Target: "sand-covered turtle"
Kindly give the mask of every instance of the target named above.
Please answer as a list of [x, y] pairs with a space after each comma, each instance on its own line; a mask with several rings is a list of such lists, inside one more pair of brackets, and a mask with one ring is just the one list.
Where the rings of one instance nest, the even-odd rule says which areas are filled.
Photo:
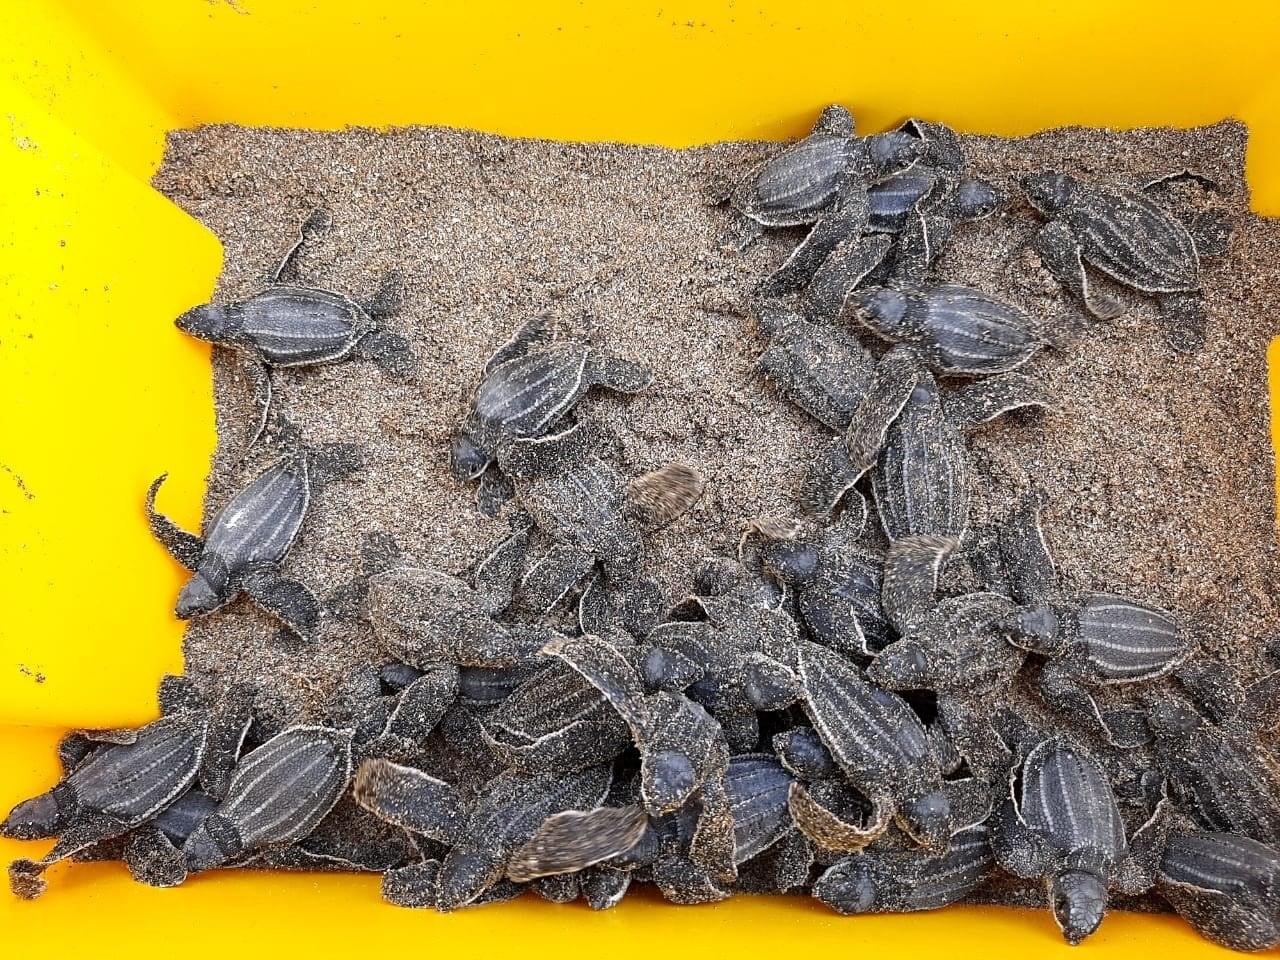
[[1152, 888], [1168, 828], [1168, 805], [1162, 802], [1130, 840], [1108, 777], [1098, 761], [1082, 748], [1058, 737], [1037, 743], [1010, 775], [1010, 794], [994, 813], [990, 824], [992, 849], [1001, 866], [1018, 877], [1044, 881], [1053, 916], [1069, 944], [1078, 944], [1097, 929], [1105, 916], [1111, 889], [1137, 895]]
[[798, 659], [804, 694], [802, 704], [815, 729], [852, 786], [873, 805], [867, 823], [853, 822], [824, 795], [798, 782], [791, 789], [791, 809], [798, 826], [820, 847], [851, 852], [858, 851], [885, 832], [892, 821], [922, 847], [939, 854], [946, 853], [952, 834], [985, 818], [986, 799], [975, 795], [970, 783], [944, 782], [940, 758], [920, 718], [903, 699], [872, 684], [855, 665], [837, 653], [818, 644], [801, 644]]
[[937, 723], [979, 778], [993, 781], [1008, 769], [1010, 754], [991, 722], [1025, 659], [1025, 653], [1008, 641], [1008, 621], [1018, 608], [1008, 597], [982, 590], [944, 598], [938, 594], [938, 577], [958, 543], [952, 539], [926, 535], [904, 538], [892, 544], [884, 569], [882, 603], [890, 623], [900, 637], [879, 652], [867, 672], [873, 681], [892, 691], [929, 690], [937, 694]]
[[644, 591], [650, 602], [642, 605], [617, 603], [618, 610], [635, 613], [616, 625], [633, 632], [643, 632], [656, 616], [661, 597], [655, 586], [644, 578], [642, 568], [643, 544], [641, 534], [647, 528], [671, 522], [690, 508], [703, 489], [700, 475], [681, 464], [673, 464], [629, 480], [614, 464], [620, 457], [620, 440], [598, 421], [585, 420], [554, 436], [510, 441], [502, 447], [498, 463], [515, 484], [519, 501], [553, 545], [548, 552], [529, 566], [519, 586], [522, 597], [535, 610], [549, 609], [599, 566], [604, 578], [591, 608], [596, 614], [611, 610], [610, 593]]
[[936, 373], [979, 376], [1010, 372], [1025, 363], [1045, 344], [1036, 334], [1033, 323], [1020, 309], [996, 297], [971, 287], [950, 283], [900, 285], [861, 290], [852, 296], [853, 314], [874, 334], [890, 342], [909, 344], [923, 363]]
[[1190, 638], [1172, 614], [1151, 604], [1104, 592], [1068, 597], [1057, 588], [1054, 563], [1043, 532], [1041, 517], [1046, 502], [1041, 490], [1027, 493], [1000, 526], [998, 538], [1005, 590], [1022, 608], [1007, 621], [1009, 642], [1048, 658], [1040, 673], [1039, 689], [1047, 705], [1104, 735], [1114, 745], [1132, 747], [1144, 742], [1149, 736], [1138, 710], [1103, 710], [1089, 689], [1105, 686], [1125, 686], [1153, 680], [1169, 674], [1190, 652]]
[[766, 572], [793, 592], [798, 613], [815, 640], [849, 657], [875, 655], [890, 639], [890, 629], [881, 606], [883, 555], [857, 543], [865, 528], [866, 506], [860, 497], [849, 496], [842, 514], [833, 522], [806, 534], [798, 523], [758, 520], [751, 524], [748, 535], [761, 539], [760, 558]]
[[1227, 833], [1177, 831], [1170, 835], [1156, 877], [1156, 889], [1202, 936], [1231, 949], [1243, 951], [1267, 950], [1280, 943], [1280, 850], [1245, 837]]
[[963, 899], [995, 872], [997, 865], [989, 843], [988, 828], [984, 825], [978, 825], [961, 831], [951, 838], [950, 848], [945, 855], [937, 856], [923, 850], [873, 847], [840, 860], [828, 867], [815, 882], [812, 889], [812, 896], [842, 915], [894, 912], [910, 912], [939, 909]]
[[806, 478], [801, 501], [812, 514], [828, 515], [860, 478], [870, 471], [876, 508], [883, 530], [890, 540], [924, 534], [962, 538], [967, 528], [970, 496], [964, 432], [1016, 409], [1048, 406], [1043, 389], [1036, 382], [1016, 372], [990, 377], [944, 393], [911, 348], [898, 344], [879, 360], [874, 378], [843, 436], [820, 450]]
[[291, 726], [239, 759], [225, 798], [210, 815], [196, 826], [182, 847], [189, 871], [205, 870], [267, 850], [284, 847], [306, 837], [333, 808], [347, 788], [352, 769], [352, 731], [314, 725]]
[[1122, 302], [1090, 287], [1086, 267], [1092, 267], [1123, 285], [1154, 296], [1159, 303], [1163, 336], [1174, 350], [1193, 353], [1204, 345], [1207, 323], [1201, 292], [1200, 258], [1195, 237], [1179, 219], [1144, 192], [1085, 182], [1065, 173], [1048, 171], [1025, 177], [1021, 186], [1031, 206], [1050, 220], [1036, 237], [1034, 247], [1046, 269], [1096, 317], [1112, 320], [1124, 311]]
[[728, 202], [742, 220], [732, 246], [744, 249], [766, 228], [791, 227], [814, 224], [852, 197], [865, 199], [866, 183], [908, 167], [918, 159], [920, 148], [917, 139], [895, 132], [857, 138], [853, 116], [840, 105], [830, 105], [823, 110], [809, 135], [758, 166], [736, 184], [721, 182], [708, 190], [708, 198], [715, 202]]
[[362, 460], [352, 445], [332, 444], [314, 450], [290, 452], [257, 475], [216, 514], [203, 537], [182, 530], [175, 522], [155, 510], [156, 494], [167, 475], [162, 475], [150, 485], [145, 503], [152, 533], [173, 558], [194, 574], [178, 595], [175, 611], [180, 620], [211, 613], [244, 594], [302, 638], [312, 640], [321, 618], [320, 604], [308, 587], [281, 574], [281, 564], [299, 536], [314, 494], [326, 482], [346, 476], [360, 467]]
[[510, 495], [509, 486], [496, 467], [495, 459], [505, 439], [540, 437], [552, 430], [594, 386], [625, 393], [637, 393], [648, 387], [654, 377], [650, 368], [578, 341], [548, 342], [545, 317], [528, 321], [487, 363], [467, 415], [451, 447], [450, 462], [454, 477], [462, 483], [480, 477], [479, 506], [483, 514], [494, 517]]
[[296, 259], [304, 245], [327, 232], [332, 222], [328, 210], [316, 209], [302, 226], [298, 238], [268, 277], [269, 287], [247, 299], [225, 304], [204, 304], [188, 310], [175, 322], [179, 329], [201, 339], [239, 351], [243, 370], [253, 390], [256, 413], [249, 435], [250, 445], [262, 433], [270, 409], [272, 369], [332, 363], [354, 357], [370, 359], [390, 375], [402, 378], [411, 375], [417, 363], [406, 338], [383, 329], [382, 323], [400, 311], [403, 299], [403, 281], [398, 273], [389, 274], [371, 299], [362, 303], [334, 291], [288, 283], [296, 269]]
[[10, 865], [10, 883], [16, 895], [33, 900], [45, 890], [44, 869], [108, 838], [118, 837], [153, 819], [195, 784], [207, 748], [212, 717], [207, 710], [184, 710], [166, 715], [134, 731], [118, 731], [117, 742], [97, 745], [52, 790], [17, 804], [0, 826], [0, 835], [11, 839], [32, 840], [56, 837], [54, 848], [39, 861], [18, 860]]

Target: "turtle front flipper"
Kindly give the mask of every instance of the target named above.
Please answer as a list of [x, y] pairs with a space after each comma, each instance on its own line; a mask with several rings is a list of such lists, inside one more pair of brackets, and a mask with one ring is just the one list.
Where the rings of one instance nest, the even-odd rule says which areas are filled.
[[806, 289], [819, 269], [840, 243], [851, 237], [859, 237], [868, 222], [869, 212], [866, 187], [858, 178], [848, 180], [842, 191], [841, 200], [835, 208], [816, 222], [804, 239], [792, 252], [784, 263], [761, 283], [756, 292], [758, 296], [770, 298], [787, 296]]
[[[1068, 667], [1061, 661], [1051, 660], [1042, 668], [1039, 685], [1040, 693], [1046, 704], [1053, 710], [1063, 716], [1068, 717], [1111, 740], [1114, 734], [1104, 718], [1103, 713], [1094, 698], [1075, 678]], [[1116, 732], [1124, 736], [1124, 730], [1119, 728]], [[1121, 728], [1121, 721], [1117, 717], [1117, 727]], [[1117, 746], [1125, 745], [1117, 742]]]
[[833, 512], [844, 496], [854, 485], [865, 471], [858, 468], [851, 459], [842, 439], [835, 439], [820, 449], [807, 473], [800, 496], [802, 506], [807, 513], [818, 516], [826, 516]]
[[585, 386], [598, 386], [617, 392], [631, 394], [638, 393], [648, 388], [654, 380], [654, 373], [652, 369], [640, 363], [621, 357], [593, 350], [586, 357], [583, 373]]
[[980, 380], [947, 394], [944, 401], [946, 415], [951, 422], [961, 429], [968, 430], [1015, 410], [1030, 409], [1048, 410], [1052, 407], [1044, 386], [1025, 374], [1011, 372]]
[[892, 805], [877, 801], [865, 822], [853, 822], [862, 819], [858, 814], [858, 799], [852, 790], [834, 781], [824, 781], [807, 787], [797, 781], [789, 786], [788, 806], [793, 819], [802, 833], [822, 849], [857, 853], [886, 832], [892, 820]]
[[219, 802], [225, 797], [248, 730], [254, 718], [253, 711], [256, 690], [248, 683], [235, 682], [221, 698], [211, 719], [206, 747], [198, 774], [199, 784], [204, 793]]
[[864, 236], [854, 234], [839, 243], [821, 263], [801, 298], [801, 313], [814, 323], [827, 323], [836, 319], [842, 312], [849, 295], [875, 273], [885, 262], [894, 242], [888, 237], [880, 234]]
[[414, 768], [398, 765], [380, 757], [364, 760], [353, 778], [353, 794], [358, 804], [382, 820], [442, 843], [455, 843], [461, 833], [466, 820], [466, 810], [456, 789], [449, 784]]
[[1130, 895], [1140, 895], [1147, 892], [1155, 885], [1160, 865], [1168, 840], [1173, 814], [1171, 804], [1167, 798], [1162, 797], [1148, 820], [1137, 829], [1129, 841], [1126, 855], [1116, 864], [1114, 877], [1117, 887], [1124, 893]]
[[1207, 337], [1208, 318], [1205, 309], [1202, 295], [1198, 291], [1166, 294], [1158, 296], [1160, 330], [1169, 346], [1177, 352], [1189, 354], [1197, 352], [1203, 347]]
[[571, 544], [557, 543], [528, 570], [520, 584], [520, 593], [531, 608], [540, 612], [548, 611], [571, 590], [586, 577], [595, 565], [595, 555]]
[[546, 315], [540, 315], [524, 322], [509, 341], [499, 348], [485, 364], [484, 372], [486, 376], [498, 367], [510, 361], [524, 356], [533, 348], [547, 342], [550, 338]]
[[989, 822], [992, 851], [1000, 865], [1011, 874], [1023, 879], [1039, 879], [1047, 872], [1050, 855], [1042, 835], [1030, 829], [1022, 819], [1012, 798], [1006, 798], [994, 811]]
[[247, 384], [250, 392], [253, 415], [245, 436], [243, 459], [267, 430], [273, 391], [270, 368], [255, 357], [246, 354], [240, 365], [240, 372]]
[[1088, 312], [1099, 319], [1110, 320], [1117, 318], [1125, 311], [1122, 303], [1112, 297], [1092, 291], [1086, 274], [1080, 245], [1066, 224], [1056, 221], [1052, 221], [1041, 229], [1034, 242], [1034, 248], [1045, 268], [1062, 286], [1081, 300]]
[[534, 837], [512, 853], [505, 873], [510, 880], [521, 883], [542, 877], [572, 873], [628, 853], [641, 839], [649, 825], [649, 818], [638, 804], [621, 807], [599, 807], [589, 810], [566, 810], [552, 815], [543, 821]]
[[627, 508], [649, 531], [667, 526], [689, 511], [700, 497], [705, 487], [705, 482], [699, 471], [680, 463], [673, 462], [628, 481], [626, 493]]
[[185, 531], [165, 515], [158, 513], [155, 508], [155, 500], [159, 489], [169, 474], [163, 473], [150, 485], [146, 498], [146, 509], [151, 533], [175, 560], [191, 571], [195, 571], [204, 549], [204, 540], [200, 537]]
[[[962, 697], [939, 695], [939, 722], [945, 729], [948, 739], [963, 758], [976, 778], [985, 784], [996, 780], [1007, 771], [1013, 759], [1013, 754], [995, 729], [989, 716]], [[951, 804], [958, 824], [965, 825], [980, 822], [989, 812], [991, 804], [989, 790], [982, 813], [976, 820], [964, 818], [954, 799]]]
[[123, 858], [131, 877], [136, 881], [153, 887], [166, 888], [177, 886], [184, 882], [188, 874], [185, 860], [179, 848], [158, 828], [152, 825], [146, 825], [134, 831], [129, 837], [124, 847]]
[[512, 534], [499, 543], [494, 549], [478, 566], [473, 576], [473, 585], [485, 612], [494, 617], [510, 606], [526, 562], [529, 539], [533, 528], [525, 515], [515, 522]]
[[954, 227], [952, 218], [918, 209], [910, 212], [902, 229], [898, 235], [892, 273], [895, 279], [912, 283], [924, 281], [934, 263], [950, 240]]
[[373, 296], [360, 307], [376, 322], [384, 320], [396, 315], [402, 310], [405, 297], [405, 279], [399, 271], [389, 271], [383, 278]]
[[280, 576], [276, 568], [272, 566], [251, 569], [242, 575], [239, 584], [245, 593], [266, 611], [278, 619], [290, 630], [303, 640], [308, 642], [313, 641], [320, 621], [320, 604], [314, 594], [301, 583]]
[[267, 283], [275, 285], [288, 283], [297, 279], [297, 257], [307, 243], [325, 235], [332, 227], [332, 215], [325, 207], [316, 207], [300, 226], [297, 235], [286, 248], [277, 264], [269, 270], [266, 277]]

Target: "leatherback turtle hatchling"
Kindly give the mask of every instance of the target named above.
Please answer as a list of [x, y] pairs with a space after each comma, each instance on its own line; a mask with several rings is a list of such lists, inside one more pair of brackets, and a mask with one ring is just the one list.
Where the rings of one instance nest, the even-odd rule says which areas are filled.
[[891, 342], [909, 344], [924, 363], [936, 373], [982, 376], [1008, 372], [1026, 363], [1045, 343], [1036, 336], [1030, 319], [1015, 306], [973, 288], [951, 283], [923, 284], [860, 290], [853, 295], [854, 315], [876, 335]]
[[939, 909], [960, 900], [995, 872], [997, 865], [991, 850], [986, 825], [978, 825], [961, 831], [952, 837], [949, 851], [944, 856], [935, 856], [926, 851], [873, 847], [840, 860], [828, 867], [813, 885], [812, 896], [844, 915], [890, 912], [910, 912]]
[[920, 144], [914, 137], [895, 132], [857, 138], [853, 116], [840, 105], [830, 105], [822, 111], [809, 136], [790, 146], [755, 169], [735, 185], [725, 183], [709, 191], [709, 200], [729, 203], [741, 218], [740, 235], [733, 244], [738, 250], [746, 247], [766, 228], [803, 226], [816, 223], [825, 215], [837, 209], [850, 194], [865, 196], [866, 182], [909, 167], [919, 158]]
[[319, 726], [292, 726], [245, 755], [236, 766], [225, 798], [214, 811], [194, 828], [182, 847], [189, 871], [195, 872], [216, 867], [269, 849], [287, 846], [307, 836], [339, 801], [350, 780], [352, 761], [352, 731]]
[[480, 477], [479, 508], [483, 514], [494, 517], [511, 493], [495, 466], [495, 458], [504, 439], [540, 437], [562, 420], [592, 387], [601, 386], [621, 393], [637, 393], [648, 387], [654, 377], [651, 369], [577, 341], [547, 343], [546, 318], [536, 318], [526, 323], [485, 365], [484, 376], [474, 394], [468, 414], [452, 444], [450, 459], [453, 476], [463, 482]]
[[317, 208], [303, 225], [298, 239], [268, 276], [270, 287], [245, 300], [224, 304], [206, 304], [190, 309], [175, 321], [179, 329], [196, 337], [237, 350], [243, 357], [242, 367], [252, 387], [257, 413], [249, 437], [250, 445], [260, 435], [266, 423], [271, 397], [271, 369], [337, 362], [355, 356], [371, 359], [392, 376], [405, 377], [412, 373], [416, 360], [405, 337], [383, 330], [380, 323], [399, 312], [403, 298], [403, 281], [399, 274], [389, 274], [373, 298], [363, 304], [341, 294], [324, 289], [289, 284], [286, 279], [294, 270], [298, 253], [306, 243], [327, 231], [332, 220], [326, 210]]
[[1000, 526], [997, 536], [1004, 590], [1022, 607], [1007, 620], [1009, 642], [1048, 658], [1040, 673], [1039, 689], [1048, 706], [1095, 728], [1116, 746], [1134, 747], [1149, 738], [1139, 710], [1102, 711], [1089, 687], [1127, 685], [1152, 680], [1170, 673], [1190, 652], [1189, 638], [1172, 614], [1150, 604], [1107, 593], [1065, 596], [1057, 588], [1054, 563], [1043, 533], [1041, 514], [1046, 502], [1042, 491], [1034, 490], [1025, 495], [1010, 516]]
[[1084, 182], [1064, 173], [1049, 171], [1025, 177], [1022, 186], [1030, 205], [1049, 219], [1033, 244], [1046, 269], [1069, 291], [1082, 300], [1089, 313], [1106, 320], [1119, 316], [1125, 308], [1118, 300], [1090, 288], [1085, 265], [1098, 270], [1125, 286], [1157, 296], [1162, 319], [1162, 332], [1173, 350], [1193, 353], [1205, 343], [1207, 321], [1201, 295], [1200, 258], [1195, 237], [1177, 217], [1142, 192]]
[[1104, 918], [1111, 888], [1137, 895], [1152, 888], [1168, 827], [1167, 801], [1160, 802], [1151, 817], [1129, 840], [1110, 782], [1098, 761], [1079, 747], [1060, 738], [1041, 741], [1010, 774], [1010, 796], [997, 808], [990, 823], [992, 848], [1000, 865], [1019, 878], [1044, 880], [1053, 915], [1068, 942], [1076, 945], [1097, 929]]
[[326, 482], [348, 475], [361, 466], [360, 456], [351, 445], [331, 444], [313, 451], [292, 451], [261, 472], [217, 513], [203, 538], [189, 533], [155, 510], [155, 498], [167, 474], [152, 482], [145, 500], [151, 531], [174, 559], [195, 574], [183, 587], [177, 599], [175, 614], [181, 619], [211, 613], [244, 594], [304, 639], [312, 639], [321, 617], [320, 603], [307, 587], [282, 575], [279, 567], [299, 535], [314, 492]]
[[1228, 833], [1176, 832], [1169, 837], [1157, 875], [1156, 890], [1204, 937], [1233, 950], [1254, 951], [1269, 949], [1280, 943], [1280, 851], [1251, 839]]

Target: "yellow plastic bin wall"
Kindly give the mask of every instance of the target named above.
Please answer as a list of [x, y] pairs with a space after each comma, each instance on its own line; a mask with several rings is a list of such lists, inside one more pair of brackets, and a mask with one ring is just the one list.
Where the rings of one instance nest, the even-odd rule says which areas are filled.
[[[513, 135], [687, 145], [720, 139], [799, 136], [824, 102], [847, 103], [865, 130], [882, 129], [909, 114], [946, 119], [966, 131], [1019, 134], [1058, 124], [1193, 125], [1233, 116], [1250, 124], [1249, 176], [1258, 212], [1280, 214], [1280, 80], [1273, 70], [1280, 11], [1274, 0], [1251, 2], [891, 2], [740, 0], [652, 3], [293, 0], [6, 0], [0, 7], [0, 278], [4, 307], [0, 328], [0, 808], [46, 788], [57, 776], [53, 745], [63, 728], [141, 723], [153, 717], [156, 681], [180, 666], [180, 626], [169, 613], [181, 574], [147, 535], [141, 496], [151, 478], [170, 470], [160, 506], [195, 528], [214, 438], [207, 348], [175, 332], [172, 317], [210, 294], [222, 260], [217, 240], [149, 187], [168, 130], [213, 122], [337, 128], [344, 125], [451, 124]], [[824, 950], [898, 955], [1013, 957], [1066, 950], [1046, 913], [967, 908], [926, 915], [841, 919], [801, 898], [740, 898], [712, 907], [676, 909], [643, 895], [605, 913], [526, 900], [447, 917], [383, 906], [374, 877], [234, 873], [200, 877], [172, 892], [133, 885], [119, 864], [56, 867], [45, 899], [23, 904], [0, 892], [0, 955], [225, 957], [239, 953], [325, 956], [397, 950], [467, 954], [648, 956], [657, 951], [789, 956]], [[1114, 915], [1082, 950], [1094, 957], [1215, 952], [1175, 918]], [[0, 841], [0, 859], [31, 855], [32, 846]]]

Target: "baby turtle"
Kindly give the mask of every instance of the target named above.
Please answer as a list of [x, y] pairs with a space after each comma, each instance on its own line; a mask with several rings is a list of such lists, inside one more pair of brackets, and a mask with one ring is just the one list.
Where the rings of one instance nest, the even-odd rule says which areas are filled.
[[1156, 890], [1203, 936], [1223, 946], [1240, 951], [1268, 950], [1280, 943], [1280, 851], [1246, 837], [1226, 833], [1180, 832], [1170, 835], [1157, 875]]
[[910, 912], [939, 909], [963, 899], [997, 870], [997, 865], [991, 850], [986, 825], [979, 825], [961, 831], [952, 837], [949, 852], [940, 857], [921, 850], [871, 848], [843, 859], [830, 866], [814, 883], [811, 895], [842, 915], [894, 912]]
[[865, 193], [867, 182], [909, 167], [917, 160], [921, 149], [915, 138], [899, 133], [886, 133], [864, 138], [856, 137], [853, 117], [842, 107], [833, 104], [822, 111], [810, 135], [759, 166], [735, 186], [713, 192], [712, 200], [729, 203], [741, 218], [741, 236], [731, 245], [740, 250], [751, 244], [764, 228], [792, 227], [814, 224], [848, 199]]
[[788, 810], [789, 789], [794, 779], [776, 759], [768, 755], [746, 755], [731, 758], [725, 781], [734, 822], [734, 861], [740, 866], [776, 844], [785, 835], [795, 829]]
[[484, 516], [495, 516], [511, 492], [494, 465], [500, 446], [506, 439], [542, 437], [567, 415], [592, 388], [598, 386], [624, 393], [637, 393], [651, 385], [653, 372], [638, 363], [598, 350], [583, 342], [548, 343], [544, 317], [528, 321], [486, 364], [483, 379], [475, 391], [469, 412], [451, 447], [451, 470], [460, 483], [480, 477], [479, 507]]
[[926, 535], [901, 539], [892, 544], [884, 570], [883, 609], [900, 638], [884, 647], [867, 670], [870, 679], [893, 691], [930, 690], [937, 694], [937, 724], [980, 779], [994, 780], [1008, 769], [1009, 751], [989, 721], [1003, 701], [1026, 655], [1008, 641], [1006, 624], [1017, 608], [1007, 597], [984, 591], [942, 598], [938, 596], [938, 577], [957, 544], [954, 540]]
[[183, 711], [168, 715], [129, 734], [123, 741], [98, 748], [48, 792], [17, 804], [0, 826], [0, 835], [11, 839], [30, 840], [57, 837], [54, 848], [39, 861], [17, 860], [10, 867], [10, 882], [16, 895], [33, 900], [45, 890], [44, 871], [47, 867], [104, 840], [124, 834], [156, 817], [195, 782], [208, 744], [211, 715], [206, 711]]
[[1129, 840], [1109, 781], [1099, 762], [1082, 749], [1062, 739], [1048, 739], [1036, 745], [1010, 776], [1011, 795], [998, 808], [991, 820], [991, 845], [999, 864], [1017, 877], [1044, 880], [1055, 919], [1069, 944], [1078, 944], [1098, 928], [1105, 914], [1112, 887], [1134, 896], [1152, 888], [1167, 829], [1167, 803], [1161, 802], [1150, 819]]
[[292, 726], [244, 756], [236, 766], [226, 797], [192, 832], [182, 847], [190, 872], [209, 869], [269, 849], [287, 846], [307, 836], [336, 804], [350, 782], [352, 732], [320, 726]]
[[300, 533], [314, 492], [323, 484], [356, 471], [362, 462], [352, 446], [334, 444], [312, 451], [294, 451], [261, 472], [216, 514], [204, 538], [191, 534], [155, 510], [156, 495], [167, 474], [162, 475], [149, 487], [146, 503], [151, 532], [175, 560], [194, 573], [178, 595], [175, 612], [180, 619], [211, 613], [244, 594], [303, 639], [312, 640], [321, 618], [320, 604], [307, 586], [283, 576], [279, 568]]
[[243, 371], [252, 387], [257, 412], [248, 441], [251, 446], [265, 427], [271, 398], [271, 369], [333, 363], [353, 357], [371, 359], [393, 377], [411, 376], [416, 362], [405, 337], [385, 331], [380, 324], [401, 311], [404, 282], [398, 273], [388, 275], [373, 298], [362, 304], [330, 290], [287, 284], [285, 277], [295, 272], [297, 255], [305, 244], [327, 232], [332, 221], [326, 209], [316, 209], [301, 228], [299, 237], [269, 276], [270, 287], [245, 300], [222, 305], [209, 303], [189, 309], [175, 323], [181, 331], [202, 339], [240, 352]]
[[1065, 598], [1057, 591], [1054, 563], [1043, 534], [1041, 515], [1045, 502], [1043, 493], [1035, 489], [1026, 495], [998, 532], [999, 545], [1009, 593], [1023, 607], [1006, 622], [1010, 643], [1049, 658], [1040, 673], [1039, 689], [1048, 706], [1091, 726], [1114, 745], [1134, 748], [1150, 738], [1139, 711], [1103, 711], [1089, 691], [1090, 687], [1128, 685], [1152, 680], [1169, 674], [1190, 652], [1189, 638], [1171, 614], [1150, 604], [1104, 593]]
[[937, 373], [979, 376], [1008, 372], [1024, 364], [1045, 344], [1033, 334], [1031, 320], [1018, 308], [973, 288], [949, 283], [866, 289], [853, 295], [854, 312], [862, 324], [878, 336], [894, 343], [908, 343], [926, 366]]
[[1060, 172], [1048, 171], [1024, 178], [1022, 186], [1030, 205], [1049, 219], [1036, 238], [1035, 247], [1046, 269], [1096, 317], [1110, 320], [1122, 314], [1124, 306], [1114, 298], [1090, 289], [1085, 266], [1091, 266], [1120, 283], [1142, 292], [1155, 295], [1161, 309], [1162, 331], [1171, 348], [1181, 352], [1195, 352], [1204, 345], [1207, 322], [1201, 295], [1200, 262], [1196, 241], [1181, 221], [1142, 192], [1087, 183]]
[[892, 820], [919, 845], [939, 855], [947, 851], [950, 837], [962, 827], [984, 820], [985, 810], [971, 816], [969, 796], [960, 804], [960, 786], [943, 782], [939, 756], [920, 719], [903, 699], [870, 683], [855, 666], [835, 652], [815, 644], [801, 644], [798, 659], [804, 694], [802, 704], [820, 738], [853, 786], [871, 801], [874, 809], [868, 825], [852, 824], [798, 782], [791, 787], [791, 812], [798, 825], [815, 843], [825, 848], [857, 852], [884, 832]]

